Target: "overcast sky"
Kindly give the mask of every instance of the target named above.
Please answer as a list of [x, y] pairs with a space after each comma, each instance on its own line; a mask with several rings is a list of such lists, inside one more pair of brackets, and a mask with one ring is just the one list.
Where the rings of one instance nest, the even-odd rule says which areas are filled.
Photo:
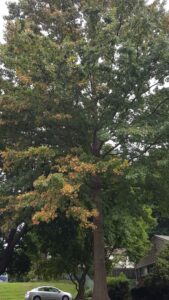
[[[4, 26], [3, 16], [7, 14], [6, 0], [0, 0], [0, 41], [2, 41]], [[167, 3], [166, 7], [169, 11], [169, 0], [166, 1]], [[153, 0], [149, 0], [150, 3], [154, 1]], [[17, 2], [17, 0], [12, 0], [13, 3], [14, 1]]]

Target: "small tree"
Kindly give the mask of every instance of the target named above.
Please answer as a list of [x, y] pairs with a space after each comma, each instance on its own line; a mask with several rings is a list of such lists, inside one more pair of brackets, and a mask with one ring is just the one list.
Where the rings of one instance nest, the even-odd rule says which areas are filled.
[[156, 259], [155, 264], [150, 274], [147, 278], [146, 280], [146, 284], [151, 285], [153, 284], [158, 285], [160, 284], [169, 285], [169, 244], [166, 244], [164, 248], [159, 254]]
[[38, 226], [34, 226], [28, 235], [31, 240], [29, 251], [29, 256], [32, 262], [32, 267], [31, 272], [36, 277], [43, 279], [55, 279], [63, 274], [67, 274], [75, 285], [77, 291], [76, 300], [84, 300], [86, 276], [92, 267], [92, 259], [93, 255], [92, 246], [92, 233], [90, 229], [85, 230], [79, 226], [79, 223], [71, 218], [67, 218], [63, 212], [58, 211], [58, 215], [57, 218], [50, 222], [41, 222]]

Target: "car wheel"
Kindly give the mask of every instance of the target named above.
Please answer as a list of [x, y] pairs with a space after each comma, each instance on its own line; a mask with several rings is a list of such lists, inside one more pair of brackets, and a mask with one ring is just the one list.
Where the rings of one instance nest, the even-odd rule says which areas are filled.
[[35, 300], [41, 300], [41, 297], [37, 296], [36, 296], [32, 299]]
[[69, 300], [69, 297], [68, 296], [64, 296], [63, 295], [62, 300]]

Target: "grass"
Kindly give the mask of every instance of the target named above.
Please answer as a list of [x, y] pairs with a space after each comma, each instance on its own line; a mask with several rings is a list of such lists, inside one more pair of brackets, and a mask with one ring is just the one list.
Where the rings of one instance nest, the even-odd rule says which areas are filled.
[[70, 292], [74, 297], [76, 293], [74, 285], [71, 282], [67, 281], [58, 281], [56, 282], [34, 282], [14, 283], [0, 283], [0, 300], [24, 300], [24, 298], [26, 291], [30, 290], [36, 287], [44, 285], [51, 285], [57, 287], [62, 290], [65, 291]]

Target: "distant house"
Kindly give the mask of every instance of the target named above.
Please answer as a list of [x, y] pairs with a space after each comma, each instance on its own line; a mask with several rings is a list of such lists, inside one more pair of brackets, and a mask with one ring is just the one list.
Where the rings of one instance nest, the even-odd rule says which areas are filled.
[[136, 266], [136, 268], [137, 278], [140, 283], [144, 278], [147, 274], [148, 275], [152, 268], [158, 255], [163, 249], [166, 243], [169, 243], [169, 236], [161, 235], [154, 235], [154, 237], [152, 239], [152, 246], [150, 250], [146, 256], [142, 258]]
[[126, 253], [126, 249], [116, 249], [113, 251], [113, 255], [110, 256], [110, 258], [112, 261], [113, 268], [112, 273], [113, 276], [116, 277], [120, 275], [120, 273], [124, 273], [127, 277], [129, 279], [135, 279], [136, 277], [134, 265], [134, 263], [129, 260], [129, 258]]

